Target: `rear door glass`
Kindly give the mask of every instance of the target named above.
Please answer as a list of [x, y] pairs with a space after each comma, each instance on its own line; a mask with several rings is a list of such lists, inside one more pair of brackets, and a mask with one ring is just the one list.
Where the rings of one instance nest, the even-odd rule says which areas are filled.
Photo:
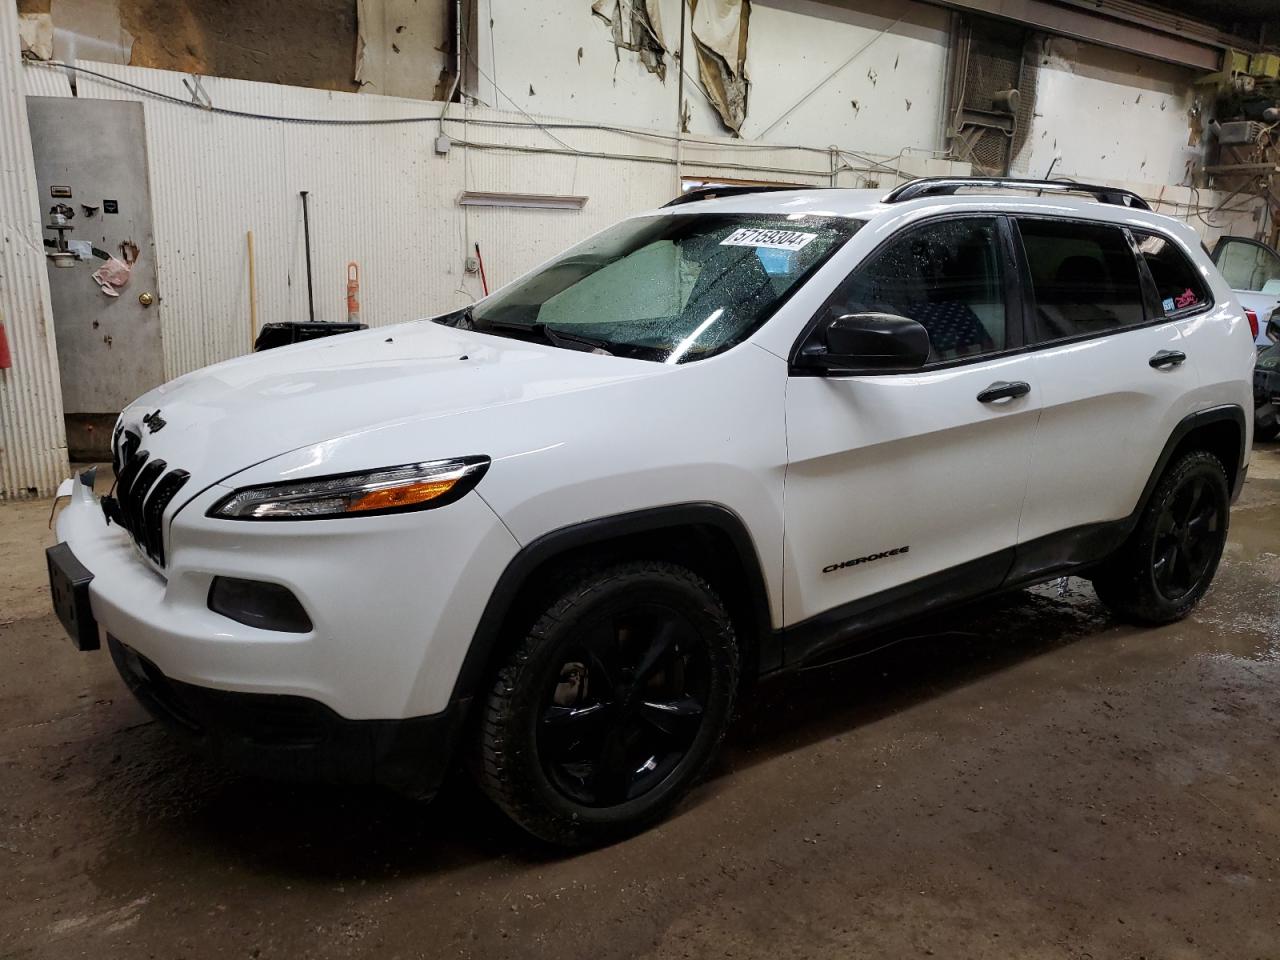
[[1105, 225], [1031, 218], [1017, 220], [1031, 276], [1035, 306], [1035, 340], [1045, 342], [1104, 334], [1144, 323], [1146, 318], [1138, 266], [1127, 236], [1120, 228]]
[[1158, 235], [1133, 230], [1133, 234], [1153, 280], [1165, 315], [1171, 315], [1198, 310], [1211, 304], [1211, 297], [1201, 275], [1175, 242]]

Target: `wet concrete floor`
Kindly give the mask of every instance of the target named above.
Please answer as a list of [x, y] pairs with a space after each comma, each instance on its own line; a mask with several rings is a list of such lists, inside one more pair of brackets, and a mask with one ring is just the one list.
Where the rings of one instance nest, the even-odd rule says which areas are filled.
[[41, 555], [49, 503], [0, 505], [0, 958], [352, 957], [876, 957], [1107, 958], [1280, 957], [1280, 449], [1262, 449], [1232, 521], [1231, 542], [1213, 591], [1182, 625], [1143, 631], [1113, 622], [1080, 580], [976, 605], [910, 631], [912, 638], [872, 656], [765, 685], [745, 707], [714, 775], [660, 828], [609, 849], [573, 856], [549, 854], [508, 828], [460, 779], [429, 807], [368, 791], [279, 786], [231, 776], [186, 753], [131, 700], [104, 654], [76, 654], [46, 609]]

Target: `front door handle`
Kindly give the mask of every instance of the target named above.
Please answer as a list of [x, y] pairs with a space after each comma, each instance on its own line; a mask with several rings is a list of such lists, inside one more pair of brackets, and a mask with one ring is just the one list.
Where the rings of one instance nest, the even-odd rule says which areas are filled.
[[1153, 355], [1149, 360], [1149, 364], [1152, 368], [1159, 369], [1170, 368], [1181, 364], [1185, 362], [1187, 358], [1185, 353], [1181, 351], [1167, 350], [1162, 350]]
[[989, 386], [977, 395], [977, 399], [983, 403], [989, 403], [1001, 400], [1020, 397], [1029, 393], [1031, 388], [1029, 383], [1020, 381], [1015, 382], [997, 381]]

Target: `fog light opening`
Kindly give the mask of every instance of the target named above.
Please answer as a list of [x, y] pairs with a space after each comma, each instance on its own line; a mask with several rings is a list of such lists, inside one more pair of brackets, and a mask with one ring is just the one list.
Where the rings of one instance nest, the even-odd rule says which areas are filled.
[[213, 578], [208, 597], [209, 609], [232, 620], [255, 628], [279, 632], [308, 633], [313, 629], [312, 621], [296, 596], [287, 588], [278, 584], [260, 581], [218, 576]]

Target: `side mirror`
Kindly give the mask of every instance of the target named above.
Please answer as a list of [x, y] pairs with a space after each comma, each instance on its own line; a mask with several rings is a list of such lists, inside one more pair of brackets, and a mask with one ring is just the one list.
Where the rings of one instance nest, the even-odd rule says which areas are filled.
[[820, 343], [809, 346], [801, 354], [802, 365], [835, 371], [908, 371], [920, 369], [929, 359], [930, 347], [928, 332], [919, 322], [897, 315], [882, 313], [843, 314], [831, 320], [820, 334], [821, 341], [825, 342], [825, 351]]

